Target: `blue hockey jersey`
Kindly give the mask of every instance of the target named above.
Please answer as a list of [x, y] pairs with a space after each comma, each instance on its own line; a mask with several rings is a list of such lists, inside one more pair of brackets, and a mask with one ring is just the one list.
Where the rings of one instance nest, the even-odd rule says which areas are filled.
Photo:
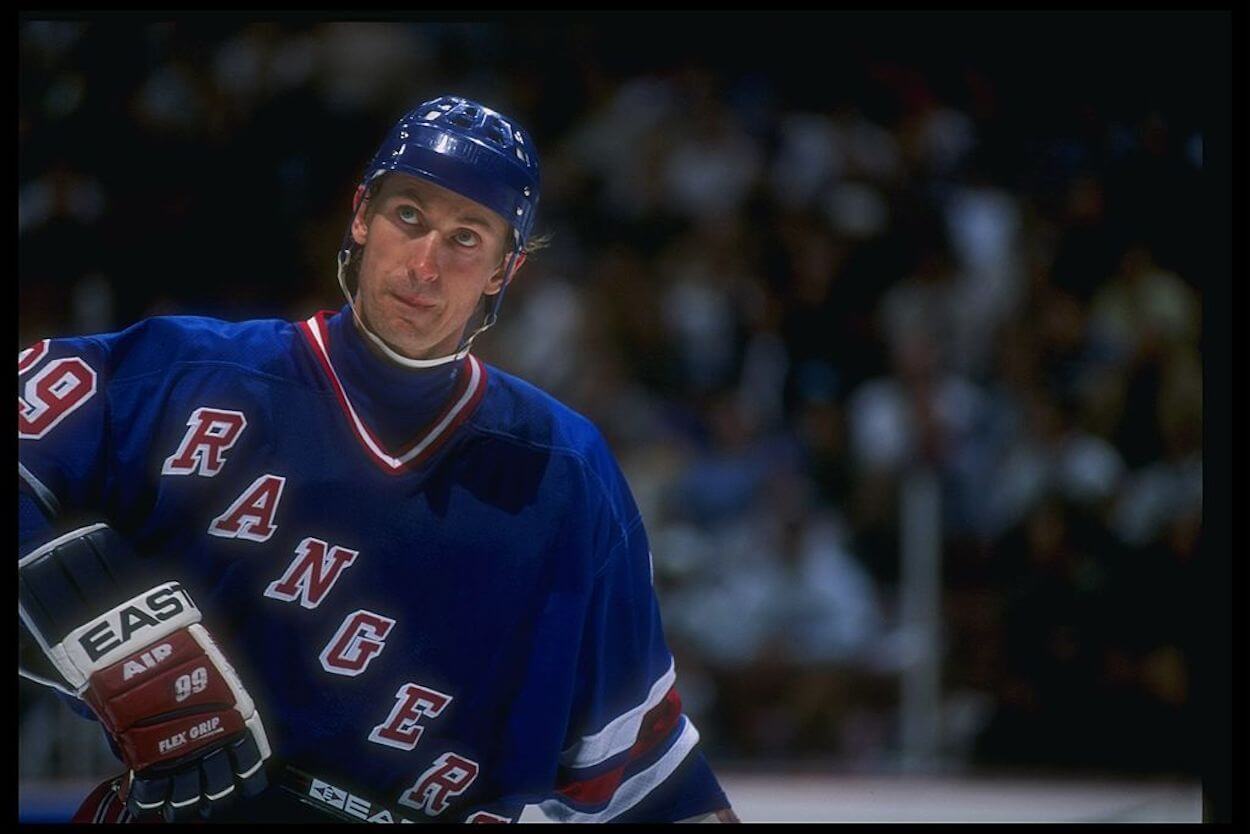
[[[413, 374], [365, 354], [347, 309], [295, 323], [274, 320], [228, 323], [199, 317], [158, 317], [110, 335], [44, 340], [19, 355], [19, 482], [47, 512], [63, 519], [107, 520], [151, 561], [152, 581], [180, 580], [200, 606], [204, 620], [258, 704], [275, 757], [310, 776], [309, 791], [342, 810], [359, 793], [356, 814], [438, 821], [515, 821], [527, 803], [562, 821], [678, 820], [730, 805], [697, 747], [698, 733], [682, 710], [651, 579], [651, 558], [642, 521], [618, 466], [594, 425], [541, 391], [469, 355], [449, 371]], [[421, 401], [404, 410], [396, 375], [409, 374]]]

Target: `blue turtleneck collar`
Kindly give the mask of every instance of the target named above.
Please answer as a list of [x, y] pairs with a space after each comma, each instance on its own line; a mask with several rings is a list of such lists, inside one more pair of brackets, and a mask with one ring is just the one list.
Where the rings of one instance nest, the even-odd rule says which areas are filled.
[[397, 449], [421, 433], [446, 406], [464, 369], [467, 359], [427, 369], [414, 369], [401, 367], [372, 350], [357, 328], [350, 306], [345, 305], [327, 324], [330, 358], [347, 395], [360, 417], [388, 448]]

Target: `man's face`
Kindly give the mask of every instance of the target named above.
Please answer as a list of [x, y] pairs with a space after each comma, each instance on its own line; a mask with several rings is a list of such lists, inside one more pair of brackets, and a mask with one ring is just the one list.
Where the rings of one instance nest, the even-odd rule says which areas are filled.
[[379, 190], [353, 218], [352, 237], [362, 248], [355, 305], [368, 327], [400, 354], [417, 360], [453, 354], [482, 294], [494, 295], [502, 289], [504, 255], [509, 249], [511, 229], [501, 217], [478, 203], [425, 180], [401, 174], [387, 174]]

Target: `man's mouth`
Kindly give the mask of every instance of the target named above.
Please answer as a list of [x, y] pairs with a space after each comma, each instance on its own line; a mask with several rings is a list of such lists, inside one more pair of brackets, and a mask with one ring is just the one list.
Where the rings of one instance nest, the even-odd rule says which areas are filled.
[[391, 296], [406, 306], [416, 309], [423, 310], [429, 310], [436, 306], [434, 302], [419, 296], [415, 296], [392, 292]]

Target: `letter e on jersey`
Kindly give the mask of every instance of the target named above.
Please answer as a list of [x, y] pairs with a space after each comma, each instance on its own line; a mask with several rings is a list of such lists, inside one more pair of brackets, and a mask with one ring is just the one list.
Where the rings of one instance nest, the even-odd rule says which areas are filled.
[[264, 596], [289, 602], [299, 599], [301, 606], [307, 609], [316, 608], [329, 592], [344, 569], [352, 564], [359, 552], [336, 546], [329, 546], [327, 542], [310, 537], [300, 542], [296, 549], [296, 556], [280, 579], [271, 583], [264, 592]]
[[396, 692], [396, 704], [385, 722], [376, 726], [369, 736], [369, 741], [403, 750], [413, 750], [425, 729], [417, 723], [423, 718], [436, 718], [452, 700], [452, 696], [412, 683], [407, 683]]
[[233, 502], [229, 508], [211, 522], [207, 533], [224, 538], [238, 538], [258, 542], [267, 541], [277, 529], [273, 521], [285, 483], [285, 477], [267, 474], [258, 478]]
[[446, 811], [449, 799], [466, 791], [476, 778], [479, 768], [477, 763], [453, 753], [445, 753], [436, 760], [434, 765], [422, 774], [413, 787], [402, 795], [399, 800], [401, 804], [420, 810], [431, 817]]
[[204, 477], [213, 477], [221, 471], [225, 462], [224, 453], [234, 445], [247, 424], [246, 417], [242, 412], [201, 407], [193, 412], [187, 422], [188, 429], [175, 453], [165, 460], [162, 469], [162, 475], [183, 475], [198, 474]]
[[386, 638], [394, 624], [395, 620], [362, 609], [348, 615], [336, 633], [319, 655], [321, 664], [326, 671], [336, 675], [356, 676], [362, 673], [370, 662], [384, 647]]

